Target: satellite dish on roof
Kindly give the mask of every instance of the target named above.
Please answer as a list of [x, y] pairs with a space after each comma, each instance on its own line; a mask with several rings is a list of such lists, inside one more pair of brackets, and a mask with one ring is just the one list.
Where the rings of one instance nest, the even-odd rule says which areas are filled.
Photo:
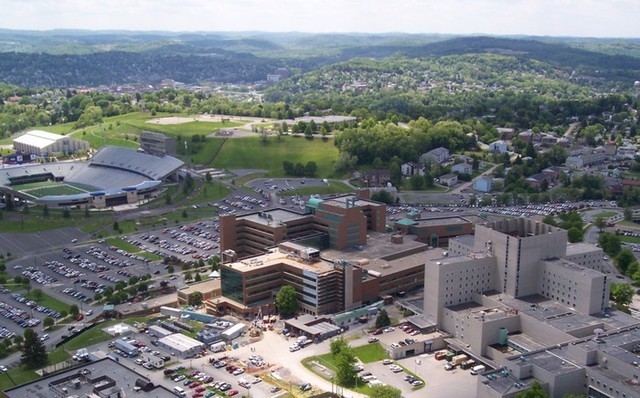
[[606, 331], [600, 328], [596, 328], [595, 330], [594, 328], [594, 334], [598, 337]]

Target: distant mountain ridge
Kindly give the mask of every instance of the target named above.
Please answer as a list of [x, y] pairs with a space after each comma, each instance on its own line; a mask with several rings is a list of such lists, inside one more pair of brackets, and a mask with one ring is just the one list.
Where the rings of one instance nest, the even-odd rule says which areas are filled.
[[[358, 58], [380, 59], [389, 57], [428, 58], [479, 53], [491, 53], [538, 61], [560, 68], [571, 74], [573, 69], [580, 73], [627, 83], [640, 79], [640, 57], [616, 53], [627, 47], [633, 55], [637, 47], [640, 55], [640, 40], [617, 40], [611, 54], [606, 54], [608, 41], [599, 40], [548, 38], [476, 36], [455, 37], [439, 35], [387, 34], [313, 34], [303, 33], [221, 32], [208, 33], [55, 31], [47, 32], [0, 30], [0, 81], [25, 86], [52, 86], [61, 87], [139, 82], [144, 83], [155, 83], [163, 79], [173, 79], [190, 84], [205, 81], [236, 83], [264, 80], [278, 68], [287, 67], [303, 73], [315, 70], [323, 66]], [[590, 46], [601, 51], [589, 51]], [[581, 48], [571, 46], [578, 42]]]

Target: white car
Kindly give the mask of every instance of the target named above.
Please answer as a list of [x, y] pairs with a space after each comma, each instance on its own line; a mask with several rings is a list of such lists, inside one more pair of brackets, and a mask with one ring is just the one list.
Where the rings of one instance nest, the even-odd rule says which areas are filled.
[[394, 327], [388, 327], [383, 330], [386, 333], [393, 332], [395, 330]]
[[294, 352], [300, 350], [300, 346], [296, 344], [295, 344], [291, 346], [290, 345], [289, 350], [290, 352]]

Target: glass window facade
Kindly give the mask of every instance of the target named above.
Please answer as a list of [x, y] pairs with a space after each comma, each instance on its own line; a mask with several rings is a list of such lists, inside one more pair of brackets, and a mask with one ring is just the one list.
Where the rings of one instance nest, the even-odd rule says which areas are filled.
[[243, 279], [241, 274], [233, 271], [226, 267], [220, 267], [221, 275], [221, 285], [222, 295], [233, 300], [244, 304], [243, 291]]

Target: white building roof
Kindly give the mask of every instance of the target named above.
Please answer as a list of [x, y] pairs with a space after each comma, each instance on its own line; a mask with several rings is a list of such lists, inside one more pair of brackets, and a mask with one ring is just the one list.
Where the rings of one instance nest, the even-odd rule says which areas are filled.
[[205, 345], [203, 343], [197, 340], [191, 338], [180, 333], [176, 333], [164, 337], [159, 340], [162, 343], [173, 348], [174, 349], [179, 352], [186, 352], [192, 349], [199, 347], [203, 347]]
[[29, 131], [23, 135], [14, 139], [14, 143], [19, 143], [37, 147], [38, 148], [43, 149], [61, 139], [65, 138], [65, 136], [44, 131], [38, 130]]

